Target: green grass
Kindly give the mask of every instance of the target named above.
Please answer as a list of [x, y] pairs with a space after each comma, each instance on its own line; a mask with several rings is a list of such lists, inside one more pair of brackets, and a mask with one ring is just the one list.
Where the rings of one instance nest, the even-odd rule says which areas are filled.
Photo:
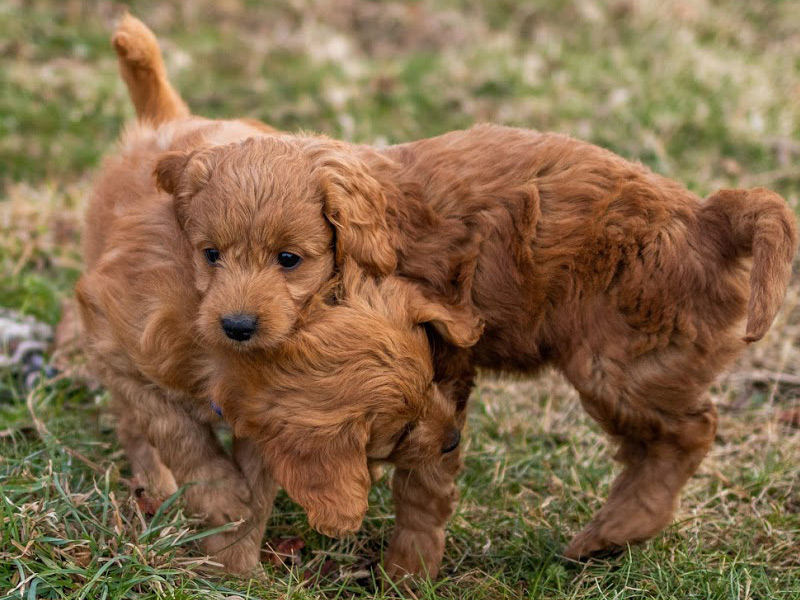
[[[648, 0], [514, 2], [510, 0], [372, 1], [199, 1], [181, 5], [147, 0], [128, 3], [159, 35], [173, 81], [197, 113], [214, 117], [251, 115], [286, 130], [317, 130], [340, 138], [373, 143], [400, 142], [486, 121], [571, 133], [642, 162], [704, 194], [724, 186], [768, 185], [796, 205], [800, 192], [800, 3], [769, 0], [665, 3]], [[572, 566], [560, 558], [561, 549], [599, 507], [613, 477], [612, 448], [584, 413], [570, 387], [551, 374], [532, 382], [482, 380], [472, 405], [460, 504], [450, 526], [443, 576], [413, 592], [417, 598], [730, 599], [800, 599], [800, 434], [778, 421], [797, 394], [790, 388], [760, 387], [751, 395], [748, 372], [796, 372], [800, 367], [800, 283], [794, 282], [784, 310], [767, 338], [752, 348], [714, 393], [723, 413], [716, 448], [687, 487], [675, 523], [657, 538], [613, 561]], [[304, 565], [293, 570], [266, 566], [262, 580], [222, 579], [202, 563], [193, 540], [198, 530], [176, 502], [155, 518], [144, 518], [119, 478], [128, 472], [101, 394], [63, 380], [35, 392], [33, 406], [50, 433], [38, 433], [16, 380], [0, 372], [0, 598], [311, 598], [392, 597], [370, 585], [363, 566], [378, 559], [392, 528], [390, 495], [385, 483], [376, 486], [362, 533], [337, 542], [313, 533], [299, 508], [281, 495], [266, 538], [302, 537]], [[133, 113], [107, 40], [117, 10], [107, 2], [6, 0], [0, 4], [0, 303], [54, 324], [80, 270], [80, 217], [95, 169]], [[316, 584], [303, 582], [304, 572], [318, 570], [330, 558], [340, 569]], [[74, 458], [66, 447], [101, 465], [99, 473]]]

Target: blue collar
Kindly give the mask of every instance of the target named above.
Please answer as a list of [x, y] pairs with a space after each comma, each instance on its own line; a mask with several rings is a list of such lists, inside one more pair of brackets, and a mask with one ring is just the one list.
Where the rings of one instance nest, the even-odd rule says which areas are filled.
[[221, 407], [219, 407], [212, 399], [210, 402], [210, 406], [213, 412], [217, 414], [218, 416], [222, 417], [223, 415]]

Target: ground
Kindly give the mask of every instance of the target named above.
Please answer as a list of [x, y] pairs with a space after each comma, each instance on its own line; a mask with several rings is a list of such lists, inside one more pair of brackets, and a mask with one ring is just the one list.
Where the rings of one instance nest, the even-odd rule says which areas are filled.
[[[769, 0], [588, 0], [517, 2], [511, 0], [327, 1], [321, 0], [200, 0], [185, 4], [131, 1], [128, 8], [158, 32], [173, 81], [196, 113], [211, 116], [253, 116], [289, 131], [315, 130], [346, 139], [380, 144], [405, 141], [485, 121], [565, 132], [591, 141], [678, 179], [703, 196], [720, 187], [767, 185], [797, 205], [800, 189], [800, 2]], [[611, 449], [564, 382], [549, 374], [531, 382], [483, 378], [471, 405], [461, 500], [450, 526], [442, 578], [404, 596], [420, 598], [656, 598], [800, 598], [800, 431], [791, 424], [800, 378], [800, 277], [772, 329], [712, 390], [722, 415], [717, 444], [686, 489], [675, 522], [661, 536], [613, 561], [576, 565], [565, 563], [558, 553], [598, 507], [614, 474]], [[261, 581], [223, 580], [203, 566], [192, 540], [198, 531], [174, 503], [146, 518], [122, 481], [128, 472], [105, 410], [106, 396], [64, 379], [40, 388], [27, 400], [17, 380], [0, 374], [0, 594], [16, 598], [288, 598], [381, 597], [399, 593], [376, 591], [363, 565], [378, 558], [393, 523], [387, 484], [377, 485], [362, 533], [344, 541], [331, 541], [311, 531], [300, 508], [281, 495], [267, 536], [273, 545], [304, 545], [297, 567], [267, 566]], [[107, 38], [121, 7], [109, 1], [1, 0], [0, 19], [0, 303], [55, 325], [80, 269], [80, 216], [97, 164], [133, 114]], [[315, 584], [304, 577], [324, 570]]]

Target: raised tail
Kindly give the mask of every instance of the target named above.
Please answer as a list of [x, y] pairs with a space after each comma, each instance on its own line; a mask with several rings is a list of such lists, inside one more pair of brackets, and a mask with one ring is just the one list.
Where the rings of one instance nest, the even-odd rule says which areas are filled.
[[726, 189], [718, 191], [706, 200], [702, 208], [703, 219], [712, 238], [718, 243], [723, 256], [730, 259], [752, 256], [753, 262], [750, 274], [750, 292], [744, 341], [751, 342], [761, 339], [772, 323], [783, 301], [791, 274], [792, 262], [798, 247], [798, 238], [796, 216], [781, 196], [765, 188], [747, 189]]
[[188, 107], [169, 82], [157, 40], [151, 30], [139, 20], [129, 14], [125, 14], [119, 22], [111, 40], [118, 57], [120, 72], [128, 88], [139, 121], [156, 125], [172, 120], [188, 116], [190, 112]]

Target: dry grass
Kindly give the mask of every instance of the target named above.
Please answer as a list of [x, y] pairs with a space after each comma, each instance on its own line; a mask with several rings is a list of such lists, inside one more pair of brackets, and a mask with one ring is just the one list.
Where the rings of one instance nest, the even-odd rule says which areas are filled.
[[[252, 115], [286, 129], [315, 129], [348, 139], [380, 143], [412, 139], [485, 120], [567, 132], [603, 145], [683, 181], [702, 194], [729, 185], [770, 185], [796, 204], [800, 193], [800, 4], [787, 1], [664, 2], [623, 0], [524, 3], [482, 0], [396, 2], [299, 0], [265, 3], [203, 0], [189, 4], [133, 2], [131, 8], [161, 35], [171, 75], [197, 112], [211, 116]], [[687, 487], [676, 522], [661, 536], [615, 561], [578, 567], [562, 563], [557, 553], [599, 505], [614, 474], [608, 443], [580, 408], [573, 391], [555, 374], [528, 381], [483, 379], [473, 398], [462, 500], [451, 526], [443, 580], [415, 592], [420, 598], [800, 598], [800, 431], [788, 424], [800, 387], [800, 279], [795, 279], [775, 326], [713, 390], [722, 415], [716, 447]], [[252, 598], [371, 597], [370, 584], [357, 579], [366, 561], [376, 559], [391, 527], [389, 493], [378, 485], [363, 534], [337, 543], [312, 533], [298, 508], [281, 496], [269, 538], [300, 536], [306, 542], [301, 569], [267, 567], [264, 581], [223, 581], [213, 575], [194, 547], [195, 526], [172, 503], [154, 518], [145, 518], [115, 469], [125, 465], [103, 408], [105, 397], [64, 380], [37, 390], [33, 406], [50, 433], [38, 436], [16, 380], [0, 373], [0, 592], [15, 598]], [[117, 7], [109, 2], [5, 1], [0, 8], [0, 178], [4, 178], [0, 215], [0, 302], [53, 323], [79, 271], [80, 216], [94, 167], [132, 113], [106, 41]], [[329, 569], [331, 559], [338, 566], [315, 585], [303, 581], [303, 572]], [[97, 472], [63, 451], [65, 445], [101, 466]]]

